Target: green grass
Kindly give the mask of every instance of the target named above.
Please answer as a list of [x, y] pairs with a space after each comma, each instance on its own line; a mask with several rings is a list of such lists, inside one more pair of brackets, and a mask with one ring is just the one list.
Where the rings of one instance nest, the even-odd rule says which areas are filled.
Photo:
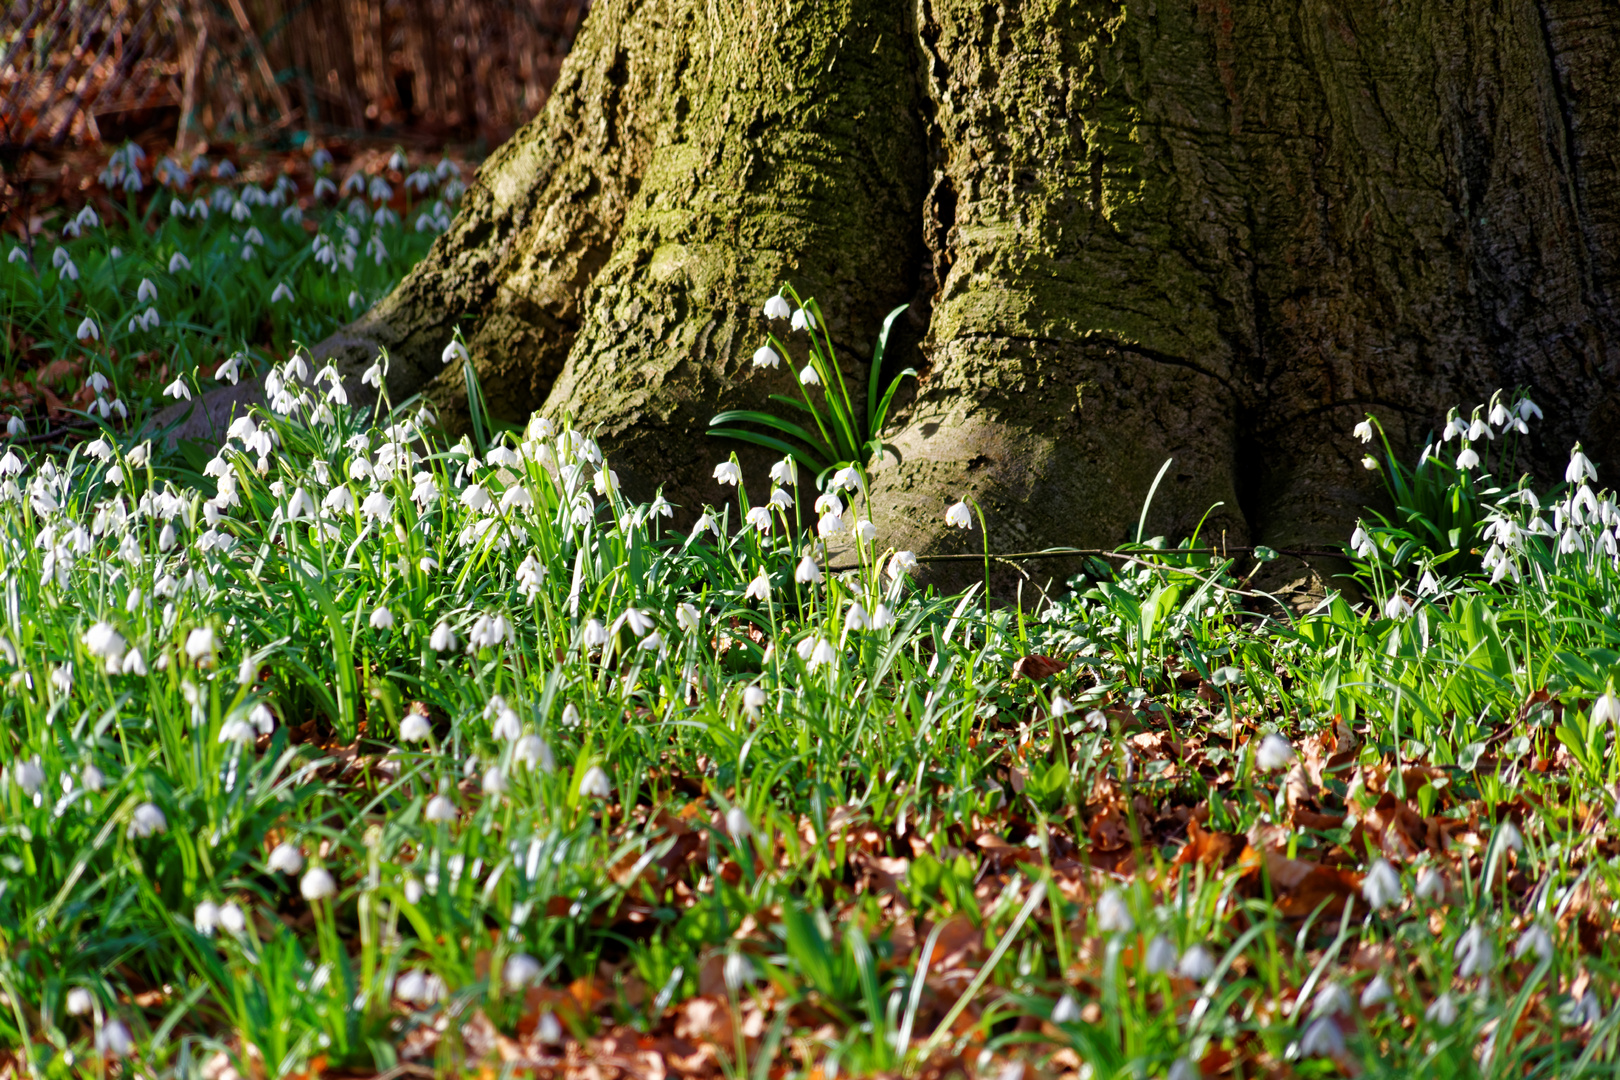
[[[1232, 1075], [1611, 1076], [1620, 1024], [1614, 939], [1617, 625], [1613, 502], [1572, 482], [1530, 500], [1439, 446], [1446, 467], [1401, 474], [1410, 496], [1356, 538], [1367, 602], [1337, 595], [1295, 617], [1241, 587], [1252, 568], [1158, 540], [1094, 564], [1061, 595], [1024, 609], [918, 588], [880, 536], [857, 541], [858, 567], [837, 572], [790, 506], [753, 492], [718, 484], [700, 528], [673, 532], [664, 504], [628, 505], [589, 437], [539, 419], [482, 453], [443, 441], [410, 403], [371, 419], [328, 399], [329, 380], [295, 358], [277, 363], [285, 409], [246, 420], [215, 459], [160, 454], [115, 428], [52, 451], [20, 445], [0, 454], [0, 1048], [42, 1076], [99, 1075], [121, 1056], [152, 1077], [388, 1069], [403, 1060], [454, 1072], [503, 1059], [557, 1066], [570, 1042], [588, 1056], [655, 1052], [669, 1069], [740, 1076], [914, 1073], [959, 1059], [970, 1073], [998, 1073], [1008, 1061], [1101, 1077]], [[1424, 515], [1439, 505], [1502, 544], [1459, 573], [1455, 538]], [[866, 515], [861, 488], [843, 488], [841, 529]], [[801, 471], [794, 504], [818, 499]]]

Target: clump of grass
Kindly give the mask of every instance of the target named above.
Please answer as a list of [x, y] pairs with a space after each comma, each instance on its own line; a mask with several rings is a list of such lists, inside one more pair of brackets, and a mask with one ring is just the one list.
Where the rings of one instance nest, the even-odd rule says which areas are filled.
[[[1467, 479], [1488, 548], [1475, 568], [1432, 544], [1386, 560], [1383, 528], [1434, 537], [1415, 504], [1354, 541], [1371, 603], [1337, 597], [1289, 620], [1253, 612], [1234, 562], [1158, 539], [1106, 561], [1031, 611], [921, 589], [873, 527], [858, 466], [826, 473], [821, 491], [787, 458], [767, 491], [746, 491], [734, 461], [718, 463], [713, 504], [680, 533], [666, 501], [628, 502], [600, 446], [562, 419], [534, 418], [523, 431], [448, 445], [419, 410], [351, 411], [336, 376], [295, 354], [268, 367], [272, 406], [236, 420], [225, 447], [198, 469], [113, 430], [54, 454], [15, 445], [0, 456], [0, 1041], [15, 1063], [52, 1076], [108, 1068], [285, 1076], [325, 1069], [564, 1067], [570, 1053], [606, 1060], [631, 1044], [677, 1073], [1000, 1071], [1011, 1063], [1098, 1076], [1233, 1074], [1594, 1074], [1613, 1070], [1615, 1025], [1613, 733], [1616, 724], [1615, 505], [1578, 452], [1560, 490]], [[824, 545], [848, 532], [856, 568], [834, 572]], [[939, 511], [972, 529], [965, 505]]]

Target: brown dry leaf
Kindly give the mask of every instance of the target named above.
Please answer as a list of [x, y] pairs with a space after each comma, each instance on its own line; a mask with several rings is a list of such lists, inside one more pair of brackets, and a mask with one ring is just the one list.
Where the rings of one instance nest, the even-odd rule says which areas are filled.
[[1345, 901], [1360, 891], [1361, 875], [1307, 860], [1292, 859], [1268, 848], [1263, 855], [1252, 846], [1246, 846], [1237, 861], [1244, 875], [1257, 885], [1262, 864], [1271, 884], [1275, 904], [1280, 914], [1289, 918], [1305, 917], [1320, 910], [1330, 917], [1342, 911]]
[[1088, 825], [1087, 831], [1093, 852], [1101, 854], [1115, 853], [1128, 849], [1130, 844], [1130, 836], [1129, 825], [1125, 815], [1117, 807], [1110, 805], [1094, 816]]
[[1012, 668], [1012, 676], [1027, 678], [1033, 681], [1042, 681], [1067, 668], [1067, 663], [1052, 657], [1038, 654], [1029, 654], [1016, 661]]
[[930, 968], [937, 971], [960, 967], [972, 961], [984, 952], [983, 934], [966, 916], [958, 914], [949, 918], [940, 931], [930, 963]]
[[1237, 838], [1229, 834], [1204, 829], [1195, 815], [1187, 820], [1187, 842], [1177, 854], [1172, 865], [1178, 866], [1196, 863], [1218, 869], [1225, 865]]

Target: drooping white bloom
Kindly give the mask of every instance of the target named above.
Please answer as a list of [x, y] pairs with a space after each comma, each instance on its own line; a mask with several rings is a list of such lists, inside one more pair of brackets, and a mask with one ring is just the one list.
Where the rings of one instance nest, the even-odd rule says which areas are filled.
[[612, 784], [608, 774], [599, 766], [593, 765], [585, 772], [580, 781], [579, 792], [582, 796], [601, 799], [605, 799], [611, 796]]
[[380, 605], [370, 614], [369, 623], [372, 629], [382, 630], [393, 629], [395, 625], [395, 617], [386, 605]]
[[1504, 818], [1497, 830], [1497, 842], [1501, 849], [1519, 852], [1523, 850], [1524, 842], [1523, 835], [1511, 820]]
[[807, 553], [798, 564], [795, 571], [795, 581], [801, 584], [813, 584], [820, 583], [823, 579], [823, 574], [811, 555]]
[[1203, 982], [1213, 974], [1215, 967], [1214, 957], [1204, 945], [1194, 945], [1183, 953], [1177, 965], [1177, 971], [1179, 975], [1195, 982]]
[[1397, 592], [1387, 600], [1384, 606], [1384, 614], [1387, 619], [1403, 620], [1411, 616], [1413, 610], [1411, 604]]
[[746, 524], [760, 532], [769, 531], [772, 521], [769, 509], [765, 506], [755, 506], [750, 508], [745, 517]]
[[763, 601], [768, 600], [771, 590], [771, 579], [766, 570], [762, 567], [750, 582], [745, 591], [745, 598]]
[[888, 562], [887, 573], [892, 579], [913, 571], [918, 566], [918, 558], [914, 553], [908, 550], [901, 550], [895, 552]]
[[1393, 996], [1393, 990], [1386, 978], [1380, 973], [1369, 982], [1360, 995], [1359, 1003], [1362, 1008], [1373, 1008], [1390, 1000]]
[[828, 491], [817, 498], [813, 505], [816, 512], [823, 515], [841, 515], [844, 509], [843, 503], [836, 493]]
[[796, 331], [813, 330], [816, 326], [815, 316], [805, 308], [801, 307], [794, 312], [791, 318], [791, 328]]
[[1157, 935], [1150, 941], [1144, 956], [1144, 969], [1151, 974], [1167, 973], [1176, 966], [1178, 959], [1177, 951], [1173, 943], [1165, 935]]
[[1555, 945], [1551, 935], [1546, 928], [1539, 923], [1532, 923], [1522, 934], [1513, 947], [1512, 953], [1514, 960], [1522, 960], [1533, 954], [1538, 960], [1551, 961], [1555, 951]]
[[163, 391], [163, 395], [179, 399], [192, 400], [192, 391], [182, 376], [177, 376], [174, 381], [166, 386]]
[[208, 627], [194, 628], [188, 635], [184, 647], [189, 660], [196, 662], [212, 658], [216, 650], [216, 641], [214, 631]]
[[171, 257], [168, 264], [168, 272], [172, 275], [184, 270], [189, 270], [191, 267], [189, 260], [185, 255], [177, 251]]
[[760, 687], [756, 685], [750, 685], [743, 691], [743, 702], [745, 710], [750, 716], [757, 716], [767, 700], [766, 692]]
[[891, 610], [884, 603], [880, 603], [872, 610], [870, 625], [872, 630], [882, 630], [894, 626], [895, 618]]
[[67, 992], [65, 1004], [65, 1009], [68, 1015], [77, 1016], [89, 1014], [93, 1008], [93, 1001], [90, 992], [82, 987], [73, 987]]
[[799, 371], [799, 380], [803, 385], [810, 386], [817, 386], [821, 385], [821, 380], [818, 372], [813, 364], [807, 364]]
[[716, 465], [713, 474], [713, 478], [722, 485], [738, 486], [742, 478], [741, 469], [735, 462], [727, 461]]
[[1608, 723], [1613, 724], [1620, 724], [1620, 699], [1612, 690], [1608, 690], [1597, 699], [1592, 708], [1590, 716], [1591, 721], [1596, 724]]
[[1442, 1027], [1448, 1027], [1458, 1019], [1459, 1011], [1456, 1003], [1449, 992], [1440, 994], [1425, 1011], [1425, 1019]]
[[1430, 570], [1425, 570], [1418, 586], [1418, 594], [1431, 596], [1438, 594], [1440, 587], [1438, 581]]
[[481, 783], [482, 789], [486, 795], [497, 797], [505, 793], [508, 789], [508, 784], [502, 770], [497, 766], [491, 766], [484, 771]]
[[870, 626], [870, 617], [864, 606], [858, 601], [852, 601], [845, 618], [845, 625], [851, 630], [867, 630]]
[[767, 344], [759, 347], [752, 356], [752, 362], [757, 367], [765, 367], [776, 368], [780, 362], [780, 356]]
[[304, 858], [302, 852], [292, 843], [283, 841], [272, 850], [266, 862], [267, 869], [272, 873], [281, 873], [290, 876], [297, 875], [304, 867]]
[[1073, 1023], [1081, 1019], [1081, 1010], [1076, 1000], [1071, 993], [1065, 991], [1054, 1005], [1049, 1018], [1053, 1024], [1059, 1025]]
[[1464, 470], [1473, 469], [1481, 463], [1478, 455], [1472, 448], [1465, 446], [1459, 453], [1457, 459], [1457, 467]]
[[155, 301], [157, 297], [157, 290], [154, 284], [148, 279], [143, 277], [138, 286], [136, 295], [137, 301], [143, 303]]
[[14, 767], [13, 774], [18, 785], [28, 797], [32, 797], [39, 792], [45, 781], [45, 775], [38, 754], [30, 759], [18, 761]]
[[1582, 451], [1578, 442], [1572, 451], [1570, 461], [1565, 473], [1565, 481], [1576, 485], [1587, 480], [1595, 480], [1597, 475], [1595, 467], [1590, 460]]
[[94, 657], [112, 662], [120, 661], [127, 649], [127, 642], [109, 622], [101, 621], [92, 625], [83, 636], [83, 642], [88, 652]]
[[[277, 284], [272, 291], [270, 299], [271, 303], [278, 303], [286, 301], [290, 301], [294, 299], [294, 294], [290, 287], [284, 282]], [[247, 250], [252, 251], [249, 247]]]
[[96, 324], [90, 317], [86, 316], [82, 320], [76, 332], [77, 339], [81, 341], [99, 340], [100, 336], [99, 329]]
[[726, 813], [724, 819], [727, 832], [735, 842], [741, 843], [745, 839], [752, 834], [752, 829], [746, 813], [741, 806], [733, 805]]
[[1473, 923], [1459, 939], [1454, 950], [1454, 958], [1458, 963], [1458, 973], [1463, 979], [1487, 973], [1490, 969], [1494, 958], [1492, 945], [1484, 930], [1478, 923]]
[[420, 742], [429, 738], [431, 734], [431, 725], [429, 719], [423, 712], [412, 709], [400, 722], [400, 737], [403, 741], [412, 742]]
[[1330, 1016], [1319, 1016], [1307, 1025], [1300, 1038], [1299, 1049], [1302, 1056], [1339, 1058], [1347, 1053], [1344, 1037], [1338, 1025]]
[[545, 772], [551, 772], [555, 767], [555, 760], [549, 745], [537, 735], [531, 734], [523, 737], [514, 744], [513, 761], [532, 769], [537, 768]]
[[447, 796], [441, 794], [433, 796], [428, 802], [424, 812], [424, 819], [431, 823], [447, 823], [452, 822], [456, 819], [457, 813], [454, 805]]
[[332, 874], [323, 867], [313, 867], [304, 875], [300, 883], [300, 892], [307, 901], [312, 902], [330, 898], [336, 894], [336, 883]]
[[503, 981], [509, 990], [518, 991], [535, 982], [541, 975], [542, 967], [538, 960], [525, 953], [518, 953], [509, 957], [503, 966], [502, 973]]
[[1399, 874], [1387, 860], [1381, 858], [1375, 861], [1369, 869], [1362, 883], [1362, 894], [1373, 909], [1378, 910], [1399, 903], [1403, 895], [1403, 891]]
[[791, 318], [792, 309], [787, 299], [779, 293], [772, 296], [765, 302], [763, 312], [764, 316], [769, 319]]
[[94, 1043], [97, 1051], [107, 1057], [126, 1057], [134, 1050], [134, 1042], [126, 1025], [120, 1019], [110, 1018], [104, 1022], [100, 1030], [96, 1033]]
[[1262, 740], [1255, 754], [1255, 766], [1266, 772], [1274, 772], [1289, 767], [1296, 759], [1295, 752], [1291, 744], [1279, 734], [1269, 732]]
[[1118, 888], [1109, 888], [1099, 898], [1096, 906], [1098, 926], [1101, 931], [1127, 933], [1134, 929], [1135, 923], [1126, 903], [1123, 893]]
[[701, 619], [698, 610], [691, 603], [682, 603], [677, 606], [676, 617], [677, 624], [682, 631], [691, 632], [698, 630], [701, 626]]
[[1361, 462], [1363, 468], [1369, 471], [1375, 471], [1380, 468], [1380, 464], [1376, 458], [1369, 455], [1362, 457]]
[[787, 457], [773, 464], [770, 471], [770, 477], [773, 483], [784, 487], [797, 486], [797, 464], [793, 458]]
[[966, 530], [970, 530], [972, 526], [972, 519], [970, 509], [964, 501], [958, 501], [950, 506], [945, 513], [945, 520], [947, 525]]
[[167, 823], [165, 815], [155, 804], [148, 802], [139, 805], [134, 809], [126, 833], [129, 838], [146, 838], [156, 833], [167, 832]]
[[1357, 424], [1353, 430], [1353, 435], [1364, 443], [1370, 443], [1374, 436], [1374, 430], [1370, 418]]

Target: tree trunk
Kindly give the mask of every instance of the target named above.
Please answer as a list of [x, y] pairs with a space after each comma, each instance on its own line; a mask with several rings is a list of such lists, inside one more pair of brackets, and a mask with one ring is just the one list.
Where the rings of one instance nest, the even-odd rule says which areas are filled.
[[873, 469], [872, 499], [883, 542], [921, 551], [977, 550], [981, 540], [943, 527], [944, 506], [964, 496], [984, 505], [993, 550], [1116, 543], [1130, 535], [1160, 465], [1174, 458], [1148, 514], [1148, 533], [1285, 546], [1338, 546], [1379, 487], [1349, 429], [1371, 410], [1413, 455], [1450, 405], [1474, 405], [1498, 387], [1527, 387], [1548, 414], [1532, 440], [1535, 468], [1554, 473], [1577, 438], [1603, 462], [1620, 463], [1620, 331], [1614, 301], [1620, 243], [1620, 7], [1604, 0], [1250, 0], [1140, 0], [986, 5], [976, 0], [707, 3], [691, 0], [610, 0], [595, 4], [546, 110], [487, 164], [458, 223], [395, 293], [323, 348], [358, 370], [381, 344], [393, 353], [392, 393], [426, 388], [455, 423], [461, 373], [441, 370], [440, 352], [459, 319], [496, 415], [519, 422], [535, 407], [594, 429], [631, 492], [646, 495], [657, 485], [691, 509], [723, 499], [709, 472], [735, 446], [703, 434], [718, 408], [758, 406], [792, 379], [748, 362], [766, 332], [759, 305], [783, 280], [818, 298], [846, 357], [867, 357], [884, 311], [910, 300], [924, 376], [886, 434], [893, 447]]

